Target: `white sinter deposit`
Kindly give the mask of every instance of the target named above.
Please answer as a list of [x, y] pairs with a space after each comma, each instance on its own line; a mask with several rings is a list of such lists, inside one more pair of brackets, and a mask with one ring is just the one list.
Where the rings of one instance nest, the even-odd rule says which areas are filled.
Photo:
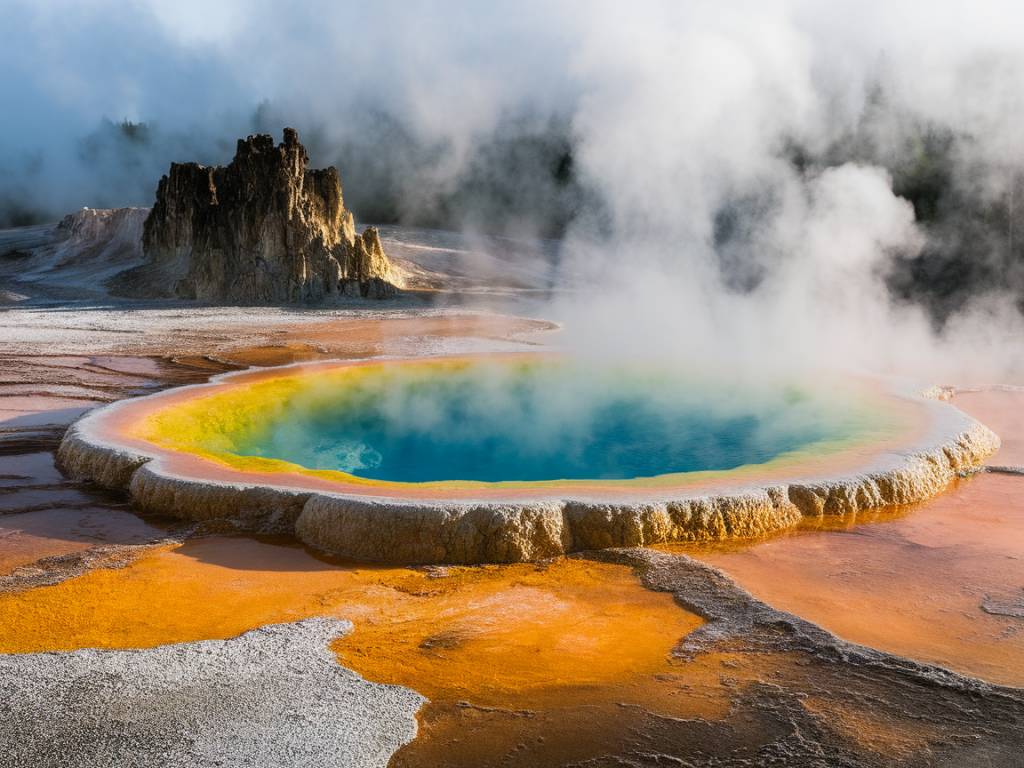
[[268, 766], [343, 766], [384, 768], [394, 752], [417, 735], [415, 715], [425, 699], [407, 688], [371, 683], [339, 665], [328, 644], [352, 629], [350, 622], [322, 618], [262, 627], [230, 640], [211, 640], [138, 650], [79, 650], [71, 652], [0, 655], [0, 763], [7, 768], [95, 768], [99, 766], [159, 766], [165, 768]]

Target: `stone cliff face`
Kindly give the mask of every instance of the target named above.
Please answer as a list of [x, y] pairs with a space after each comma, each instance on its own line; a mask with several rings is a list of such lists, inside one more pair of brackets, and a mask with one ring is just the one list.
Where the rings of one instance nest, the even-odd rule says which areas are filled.
[[227, 166], [207, 167], [194, 163], [174, 164], [159, 183], [156, 200], [144, 227], [143, 248], [151, 269], [166, 277], [174, 295], [183, 298], [248, 304], [314, 302], [335, 295], [382, 297], [393, 295], [402, 280], [383, 251], [377, 231], [372, 228], [357, 236], [352, 215], [344, 206], [339, 175], [334, 167], [318, 170], [308, 169], [308, 156], [294, 129], [285, 129], [283, 142], [275, 146], [270, 135], [255, 135], [239, 141], [234, 159]]

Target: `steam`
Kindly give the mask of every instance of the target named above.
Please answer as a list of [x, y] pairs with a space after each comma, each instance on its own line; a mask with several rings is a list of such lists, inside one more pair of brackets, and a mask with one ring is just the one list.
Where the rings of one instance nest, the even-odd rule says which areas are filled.
[[0, 35], [2, 145], [0, 149], [0, 221], [19, 222], [83, 205], [148, 204], [158, 176], [170, 160], [226, 161], [236, 136], [296, 124], [318, 164], [338, 163], [349, 203], [364, 218], [562, 238], [559, 287], [550, 312], [566, 321], [566, 343], [591, 354], [656, 356], [749, 372], [837, 367], [914, 373], [947, 380], [1019, 377], [1024, 286], [1024, 133], [1024, 54], [1017, 33], [1024, 12], [1013, 2], [738, 2], [575, 2], [443, 3], [305, 3], [289, 10], [268, 2], [193, 3], [13, 0]]

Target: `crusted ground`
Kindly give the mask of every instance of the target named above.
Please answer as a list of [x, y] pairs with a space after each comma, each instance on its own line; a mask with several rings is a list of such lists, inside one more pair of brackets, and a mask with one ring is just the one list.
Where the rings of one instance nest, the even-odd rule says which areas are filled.
[[[974, 679], [849, 643], [798, 617], [778, 611], [751, 596], [721, 572], [687, 557], [635, 550], [599, 554], [637, 567], [647, 587], [671, 592], [681, 605], [703, 616], [709, 622], [681, 641], [676, 652], [684, 657], [729, 647], [748, 653], [797, 653], [802, 659], [797, 672], [780, 675], [768, 686], [757, 686], [738, 702], [738, 708], [750, 710], [760, 728], [779, 728], [779, 735], [760, 746], [755, 754], [736, 755], [718, 764], [852, 765], [1013, 766], [1024, 752], [1024, 690], [989, 685]], [[904, 755], [874, 753], [844, 731], [827, 711], [860, 711], [877, 719], [929, 734], [921, 748]], [[803, 705], [809, 699], [828, 702], [818, 714]], [[865, 725], [860, 736], [871, 738], [870, 728]]]
[[[687, 557], [637, 549], [617, 549], [578, 556], [634, 566], [647, 588], [672, 593], [679, 605], [704, 617], [708, 622], [681, 640], [676, 647], [678, 697], [700, 697], [706, 682], [697, 670], [717, 667], [713, 683], [729, 691], [729, 705], [723, 717], [667, 717], [653, 701], [650, 707], [624, 704], [617, 709], [579, 708], [554, 713], [477, 708], [467, 705], [432, 711], [424, 735], [402, 749], [390, 764], [396, 768], [442, 764], [479, 768], [491, 766], [571, 766], [591, 768], [675, 766], [826, 768], [1018, 766], [1024, 750], [1024, 690], [998, 686], [849, 643], [808, 622], [758, 601], [719, 571]], [[467, 749], [466, 742], [475, 738], [491, 744], [486, 750]], [[607, 731], [616, 735], [609, 745], [599, 743]]]
[[351, 629], [351, 623], [328, 619], [309, 619], [295, 624], [266, 626], [231, 640], [216, 640], [131, 651], [83, 650], [65, 653], [0, 655], [0, 759], [5, 768], [94, 768], [98, 766], [154, 766], [190, 768], [197, 766], [384, 766], [396, 748], [415, 737], [415, 714], [423, 699], [407, 689], [370, 683], [337, 664], [328, 646], [331, 640]]

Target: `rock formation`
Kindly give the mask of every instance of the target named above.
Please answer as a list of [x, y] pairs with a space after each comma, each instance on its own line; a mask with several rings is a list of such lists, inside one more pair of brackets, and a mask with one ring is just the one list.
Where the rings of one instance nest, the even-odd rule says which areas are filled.
[[235, 157], [227, 166], [207, 167], [194, 163], [173, 163], [158, 185], [156, 200], [144, 227], [143, 246], [150, 271], [163, 276], [176, 297], [249, 304], [315, 302], [332, 295], [379, 297], [393, 295], [402, 280], [385, 255], [375, 228], [356, 235], [352, 213], [344, 208], [339, 174], [334, 167], [318, 170], [308, 169], [308, 156], [294, 129], [285, 128], [283, 142], [275, 147], [270, 135], [256, 135], [238, 141]]
[[58, 224], [27, 228], [24, 234], [12, 229], [14, 236], [0, 239], [0, 279], [9, 280], [15, 294], [20, 294], [22, 288], [29, 295], [55, 297], [96, 297], [105, 295], [104, 286], [120, 274], [138, 267], [143, 261], [141, 238], [148, 208], [95, 209], [84, 208], [64, 217]]

